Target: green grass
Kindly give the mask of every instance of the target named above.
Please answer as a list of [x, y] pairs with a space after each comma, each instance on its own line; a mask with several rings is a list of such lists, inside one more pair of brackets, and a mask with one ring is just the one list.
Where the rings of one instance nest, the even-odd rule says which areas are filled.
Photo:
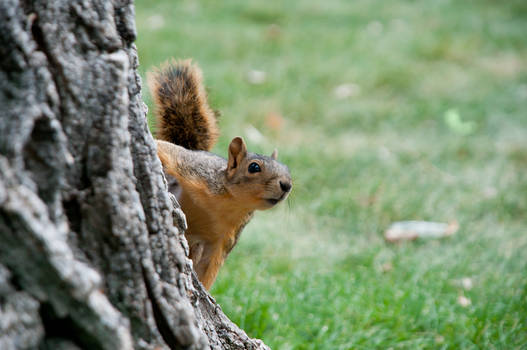
[[[224, 156], [231, 137], [243, 135], [252, 150], [267, 153], [279, 148], [279, 158], [290, 167], [295, 182], [289, 203], [271, 211], [257, 213], [224, 266], [211, 292], [229, 317], [254, 337], [259, 337], [275, 349], [527, 349], [527, 4], [524, 0], [496, 1], [389, 1], [371, 0], [347, 1], [140, 1], [136, 5], [141, 74], [170, 57], [192, 57], [203, 69], [213, 107], [222, 111], [220, 126], [223, 134], [215, 151]], [[392, 221], [409, 220], [458, 221], [461, 229], [452, 238], [392, 245], [383, 241], [383, 232]], [[446, 111], [456, 109], [463, 121], [475, 123], [469, 134], [457, 132], [445, 120]], [[359, 85], [359, 92], [347, 98], [336, 98], [335, 87], [349, 83]], [[264, 84], [249, 84], [246, 73], [253, 69], [267, 72]], [[462, 278], [471, 278], [474, 287], [466, 291], [460, 284]], [[472, 302], [465, 308], [456, 301], [462, 294]], [[251, 137], [250, 126], [259, 130], [265, 138]], [[272, 124], [273, 115], [283, 119], [281, 125]], [[145, 100], [151, 105], [146, 89]]]

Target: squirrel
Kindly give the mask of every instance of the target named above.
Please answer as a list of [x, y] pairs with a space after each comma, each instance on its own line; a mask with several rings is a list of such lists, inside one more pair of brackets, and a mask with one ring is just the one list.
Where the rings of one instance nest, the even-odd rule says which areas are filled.
[[209, 106], [200, 68], [189, 60], [182, 61], [170, 61], [148, 74], [148, 83], [155, 105], [157, 155], [162, 163], [165, 173], [175, 177], [180, 189], [177, 198], [186, 217], [188, 227], [185, 233], [189, 246], [190, 257], [198, 277], [208, 291], [211, 287], [227, 256], [236, 244], [243, 229], [252, 217], [255, 210], [265, 210], [271, 208], [288, 197], [292, 187], [292, 181], [288, 167], [278, 161], [276, 148], [270, 157], [249, 152], [242, 137], [233, 138], [228, 148], [228, 160], [210, 152], [219, 137], [216, 114]]

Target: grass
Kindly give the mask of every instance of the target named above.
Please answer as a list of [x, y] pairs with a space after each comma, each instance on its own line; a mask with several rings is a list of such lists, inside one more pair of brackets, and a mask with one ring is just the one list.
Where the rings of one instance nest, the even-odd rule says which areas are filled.
[[[139, 0], [136, 7], [141, 74], [170, 57], [191, 57], [202, 66], [213, 107], [222, 111], [222, 136], [215, 152], [225, 155], [230, 138], [242, 134], [252, 150], [268, 154], [277, 146], [280, 160], [291, 167], [295, 187], [288, 204], [268, 212], [258, 213], [227, 260], [212, 291], [228, 316], [250, 334], [279, 349], [527, 349], [527, 4], [524, 0], [496, 1], [383, 1], [377, 0], [341, 1], [158, 1]], [[458, 221], [461, 229], [451, 238], [393, 245], [383, 241], [383, 233], [392, 221], [409, 220]], [[472, 123], [465, 132], [448, 122], [444, 116], [454, 109], [463, 123]], [[266, 81], [251, 85], [246, 78], [250, 70], [266, 71]], [[349, 83], [351, 96], [339, 99], [334, 89]], [[463, 277], [472, 280], [472, 289], [461, 286]], [[471, 300], [466, 307], [457, 302], [461, 295]]]

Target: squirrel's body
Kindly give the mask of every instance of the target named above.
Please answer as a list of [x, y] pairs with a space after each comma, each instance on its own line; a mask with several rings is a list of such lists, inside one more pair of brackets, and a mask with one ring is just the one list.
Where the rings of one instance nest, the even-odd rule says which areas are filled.
[[157, 106], [156, 115], [157, 119], [158, 153], [166, 172], [176, 178], [181, 189], [178, 200], [186, 216], [188, 228], [185, 234], [190, 248], [190, 257], [194, 264], [194, 268], [201, 282], [209, 289], [213, 283], [220, 268], [227, 255], [235, 245], [242, 230], [257, 209], [268, 209], [287, 197], [291, 187], [291, 179], [287, 167], [276, 160], [276, 151], [269, 157], [248, 152], [243, 139], [236, 137], [230, 143], [228, 160], [208, 152], [217, 140], [218, 134], [215, 115], [208, 106], [199, 69], [188, 61], [177, 63], [168, 63], [149, 78], [150, 88]]

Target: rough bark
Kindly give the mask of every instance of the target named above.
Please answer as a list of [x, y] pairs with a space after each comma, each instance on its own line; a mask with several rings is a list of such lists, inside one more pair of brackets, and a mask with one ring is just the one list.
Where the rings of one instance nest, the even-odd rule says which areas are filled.
[[146, 108], [142, 101], [137, 55], [133, 42], [136, 36], [133, 3], [125, 0], [1, 0], [0, 9], [0, 348], [83, 349], [199, 349], [203, 348], [248, 349], [268, 348], [260, 341], [250, 338], [228, 319], [193, 274], [183, 233], [184, 217], [175, 200], [169, 195], [145, 116]]

